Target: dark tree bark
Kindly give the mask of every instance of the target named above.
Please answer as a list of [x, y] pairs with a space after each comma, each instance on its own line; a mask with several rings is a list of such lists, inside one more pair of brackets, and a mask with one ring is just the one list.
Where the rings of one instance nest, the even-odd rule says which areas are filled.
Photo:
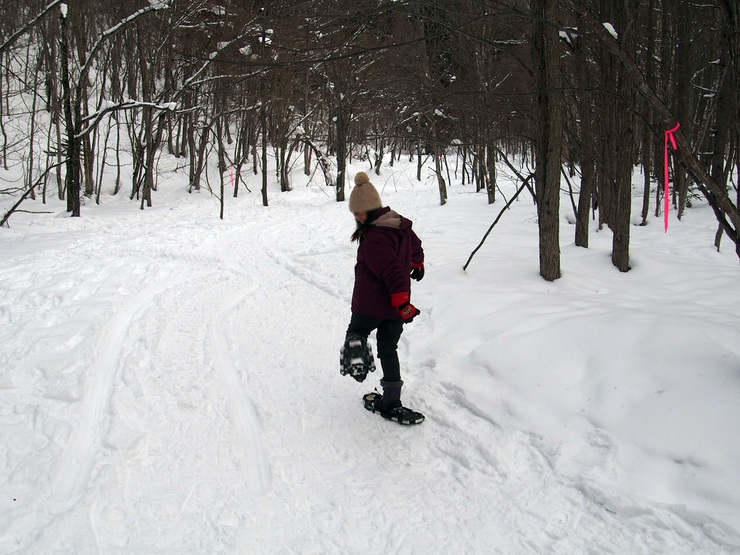
[[[635, 105], [637, 99], [634, 84], [631, 77], [624, 67], [616, 65], [616, 73], [619, 85], [618, 89], [620, 97], [619, 109], [616, 115], [618, 138], [616, 145], [615, 156], [616, 167], [613, 199], [614, 203], [609, 225], [613, 233], [612, 252], [612, 262], [622, 272], [630, 271], [630, 258], [629, 254], [631, 223], [632, 185], [635, 121], [629, 106]], [[631, 56], [634, 56], [636, 44], [635, 37], [636, 22], [639, 11], [639, 0], [621, 0], [615, 15], [622, 35], [620, 47]]]
[[[576, 77], [577, 85], [581, 89], [578, 106], [581, 124], [580, 129], [580, 138], [581, 186], [579, 194], [576, 220], [575, 243], [578, 247], [589, 248], [589, 234], [592, 199], [594, 192], [594, 144], [592, 130], [592, 97], [588, 90], [589, 82], [592, 78], [589, 69], [588, 55], [585, 35], [581, 35], [577, 39], [575, 48], [576, 52]], [[579, 21], [579, 27], [583, 28], [582, 21]]]
[[347, 124], [346, 117], [341, 107], [336, 111], [335, 120], [335, 131], [337, 167], [336, 188], [336, 198], [337, 202], [343, 202], [345, 198], [346, 171], [347, 157]]
[[71, 213], [72, 217], [80, 217], [80, 158], [81, 154], [80, 141], [76, 138], [77, 128], [76, 120], [73, 115], [72, 100], [69, 66], [69, 38], [68, 19], [65, 13], [61, 17], [60, 61], [61, 71], [61, 83], [63, 91], [63, 97], [62, 101], [64, 113], [66, 139], [66, 152], [67, 156], [66, 169], [67, 212]]
[[559, 0], [532, 0], [533, 29], [532, 34], [536, 99], [535, 114], [536, 129], [535, 152], [535, 179], [539, 228], [539, 244], [540, 274], [545, 280], [553, 281], [561, 277], [559, 235], [559, 214], [562, 136], [562, 102], [560, 56], [560, 49], [558, 32]]
[[263, 206], [268, 207], [268, 192], [267, 188], [268, 184], [267, 157], [267, 122], [266, 109], [263, 102], [261, 109], [261, 126], [262, 140], [261, 144], [262, 176], [262, 185], [261, 190]]
[[495, 150], [489, 143], [486, 147], [486, 156], [488, 176], [487, 183], [487, 194], [488, 204], [494, 204], [496, 200], [496, 192], [497, 180], [496, 163]]
[[[641, 212], [641, 226], [646, 226], [650, 208], [651, 183], [652, 163], [654, 150], [653, 146], [654, 140], [651, 130], [653, 119], [650, 111], [643, 109], [649, 107], [648, 103], [642, 98], [643, 111], [649, 112], [643, 125], [642, 148], [643, 192], [643, 198]], [[656, 80], [654, 74], [655, 60], [654, 56], [655, 48], [655, 0], [648, 0], [645, 15], [647, 21], [646, 26], [647, 33], [644, 60], [646, 71], [646, 76], [654, 89]]]

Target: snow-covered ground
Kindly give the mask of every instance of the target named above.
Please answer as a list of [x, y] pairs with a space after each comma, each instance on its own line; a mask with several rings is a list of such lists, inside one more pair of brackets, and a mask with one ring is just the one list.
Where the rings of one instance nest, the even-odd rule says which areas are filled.
[[[142, 212], [124, 197], [103, 196], [103, 205], [83, 207], [83, 219], [67, 219], [59, 202], [50, 204], [59, 216], [16, 214], [0, 240], [0, 553], [715, 553], [740, 552], [740, 288], [740, 269], [728, 242], [720, 255], [711, 246], [716, 224], [708, 207], [696, 207], [665, 236], [658, 220], [633, 229], [633, 271], [622, 275], [610, 265], [610, 232], [593, 232], [591, 250], [572, 246], [573, 227], [563, 221], [563, 279], [551, 284], [538, 277], [535, 208], [525, 196], [507, 213], [465, 275], [462, 264], [503, 204], [489, 205], [468, 186], [452, 185], [448, 205], [440, 208], [429, 171], [423, 184], [412, 180], [415, 166], [405, 164], [372, 177], [387, 203], [414, 220], [427, 252], [427, 278], [414, 288], [413, 301], [424, 313], [406, 329], [400, 348], [407, 404], [428, 415], [422, 427], [403, 428], [364, 411], [360, 396], [377, 384], [377, 373], [362, 386], [338, 373], [338, 353], [348, 319], [355, 248], [348, 240], [353, 224], [345, 203], [337, 204], [326, 190], [295, 173], [295, 191], [271, 194], [271, 206], [263, 209], [257, 192], [227, 201], [225, 222], [218, 219], [217, 201], [205, 193], [187, 195], [183, 173], [164, 174], [153, 208]], [[502, 191], [509, 196], [515, 187], [502, 177]]]

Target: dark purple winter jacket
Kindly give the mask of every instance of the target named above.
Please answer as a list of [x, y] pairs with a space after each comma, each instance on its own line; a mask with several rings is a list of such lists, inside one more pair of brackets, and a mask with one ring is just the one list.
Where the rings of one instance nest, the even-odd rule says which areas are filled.
[[410, 273], [413, 266], [421, 266], [425, 260], [421, 242], [412, 229], [412, 222], [386, 207], [377, 212], [371, 226], [360, 241], [355, 269], [355, 283], [352, 301], [352, 312], [369, 317], [389, 320], [401, 318], [391, 302], [391, 293], [410, 292]]

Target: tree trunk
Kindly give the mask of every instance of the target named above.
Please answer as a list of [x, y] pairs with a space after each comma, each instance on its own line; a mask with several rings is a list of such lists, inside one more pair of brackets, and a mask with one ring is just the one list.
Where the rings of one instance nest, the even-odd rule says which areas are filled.
[[715, 110], [714, 135], [710, 168], [710, 174], [713, 180], [725, 190], [727, 186], [727, 176], [726, 168], [731, 168], [731, 164], [726, 164], [726, 158], [728, 150], [729, 135], [731, 130], [730, 126], [733, 118], [733, 105], [734, 95], [732, 89], [732, 69], [725, 53], [730, 49], [729, 35], [723, 33], [721, 41], [723, 54], [719, 60], [721, 79]]
[[384, 142], [381, 138], [381, 140], [376, 141], [377, 145], [375, 156], [374, 168], [375, 174], [379, 176], [380, 174], [382, 163], [384, 156]]
[[336, 198], [337, 202], [343, 202], [345, 198], [346, 168], [347, 158], [347, 138], [346, 136], [347, 130], [342, 109], [338, 108], [336, 114], [336, 119], [335, 123], [336, 131], [336, 147], [337, 167], [336, 190]]
[[486, 183], [487, 187], [488, 204], [494, 204], [496, 199], [497, 174], [496, 171], [496, 157], [494, 148], [489, 144], [486, 148], [486, 158], [488, 174], [488, 178]]
[[69, 56], [68, 21], [66, 17], [61, 16], [61, 40], [60, 44], [61, 66], [61, 80], [63, 92], [63, 100], [65, 124], [67, 157], [66, 170], [67, 212], [70, 212], [72, 217], [80, 217], [80, 158], [81, 154], [80, 143], [76, 136], [76, 121], [73, 114], [69, 69]]
[[267, 188], [268, 184], [267, 155], [267, 134], [266, 111], [263, 103], [261, 110], [261, 121], [262, 141], [261, 145], [262, 167], [262, 187], [261, 189], [263, 206], [268, 207], [268, 193]]
[[[654, 138], [651, 132], [653, 121], [652, 114], [646, 109], [646, 121], [643, 126], [642, 147], [643, 187], [643, 194], [641, 214], [641, 226], [646, 226], [650, 208], [651, 180]], [[654, 56], [655, 50], [655, 0], [648, 0], [645, 13], [647, 20], [646, 28], [647, 34], [645, 56], [645, 65], [647, 77], [654, 86], [656, 79], [654, 74], [655, 60]], [[649, 107], [646, 101], [642, 99], [645, 108]]]
[[422, 180], [422, 157], [421, 146], [420, 142], [418, 143], [417, 144], [417, 181], [421, 182]]
[[[587, 90], [587, 84], [591, 77], [588, 71], [588, 58], [584, 35], [577, 37], [576, 48], [576, 63], [577, 81], [580, 91], [578, 99], [578, 109], [581, 122], [580, 131], [581, 142], [580, 149], [581, 181], [576, 218], [575, 243], [578, 247], [588, 248], [592, 199], [594, 188], [594, 157], [593, 153], [594, 145], [592, 130], [592, 96]], [[579, 27], [584, 27], [579, 17]]]
[[435, 161], [435, 170], [437, 177], [439, 194], [440, 196], [440, 205], [444, 206], [447, 201], [447, 191], [446, 182], [442, 174], [441, 160], [442, 156], [441, 150], [439, 150], [439, 147], [435, 145], [434, 153]]
[[[631, 224], [632, 184], [635, 126], [634, 117], [627, 107], [635, 104], [637, 100], [634, 84], [630, 75], [623, 66], [616, 64], [615, 76], [618, 80], [619, 102], [619, 109], [616, 117], [618, 134], [615, 160], [617, 167], [615, 174], [615, 189], [613, 199], [614, 203], [609, 225], [613, 233], [612, 250], [612, 263], [622, 272], [630, 271], [630, 258], [629, 253]], [[634, 56], [636, 45], [635, 26], [639, 11], [639, 0], [623, 0], [616, 9], [621, 37], [621, 49]]]
[[303, 159], [304, 157], [304, 175], [309, 176], [311, 175], [311, 165], [312, 151], [307, 142], [304, 146]]
[[536, 124], [535, 159], [536, 168], [535, 173], [537, 204], [539, 227], [539, 246], [540, 274], [545, 280], [553, 281], [561, 277], [559, 237], [559, 213], [562, 133], [562, 104], [559, 38], [558, 33], [559, 0], [532, 0], [531, 5], [534, 19], [533, 32], [533, 55], [536, 95], [535, 120]]

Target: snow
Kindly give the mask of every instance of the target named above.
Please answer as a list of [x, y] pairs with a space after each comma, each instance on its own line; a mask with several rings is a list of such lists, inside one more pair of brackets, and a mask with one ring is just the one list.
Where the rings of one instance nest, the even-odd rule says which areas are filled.
[[251, 55], [252, 53], [252, 49], [251, 45], [245, 45], [239, 49], [239, 51], [242, 55], [247, 56]]
[[64, 3], [61, 3], [60, 6], [61, 17], [66, 19], [68, 16], [68, 4]]
[[572, 44], [573, 40], [579, 36], [578, 27], [568, 27], [563, 29], [559, 30], [559, 39], [563, 40], [569, 44]]
[[169, 1], [167, 0], [149, 0], [149, 6], [156, 10], [160, 10], [169, 8]]
[[604, 22], [603, 25], [607, 31], [611, 34], [613, 38], [618, 40], [618, 34], [617, 32], [612, 24], [608, 22]]
[[[413, 289], [413, 302], [424, 311], [405, 331], [400, 347], [406, 402], [428, 416], [422, 426], [408, 430], [363, 411], [360, 395], [378, 385], [378, 372], [361, 385], [339, 374], [338, 353], [349, 315], [355, 247], [347, 239], [354, 225], [345, 205], [295, 167], [292, 192], [281, 194], [272, 182], [269, 209], [260, 206], [259, 176], [247, 175], [254, 193], [226, 199], [226, 221], [217, 219], [217, 200], [207, 193], [187, 195], [187, 172], [166, 154], [153, 209], [142, 211], [123, 194], [83, 207], [83, 219], [67, 219], [61, 202], [50, 201], [58, 216], [17, 213], [0, 237], [0, 553], [359, 553], [636, 553], [737, 552], [740, 548], [740, 434], [740, 351], [736, 334], [740, 297], [737, 262], [729, 246], [720, 254], [710, 248], [716, 226], [710, 209], [700, 202], [664, 235], [659, 221], [633, 228], [633, 271], [622, 275], [610, 265], [610, 232], [593, 229], [590, 250], [572, 245], [573, 226], [562, 223], [563, 279], [551, 284], [538, 277], [536, 210], [527, 197], [515, 203], [464, 274], [461, 265], [501, 207], [454, 180], [446, 207], [439, 207], [430, 161], [416, 182], [416, 163], [403, 158], [372, 179], [388, 204], [413, 219], [427, 252], [427, 277]], [[500, 187], [508, 198], [516, 186], [499, 167]], [[349, 174], [368, 167], [356, 162]]]

